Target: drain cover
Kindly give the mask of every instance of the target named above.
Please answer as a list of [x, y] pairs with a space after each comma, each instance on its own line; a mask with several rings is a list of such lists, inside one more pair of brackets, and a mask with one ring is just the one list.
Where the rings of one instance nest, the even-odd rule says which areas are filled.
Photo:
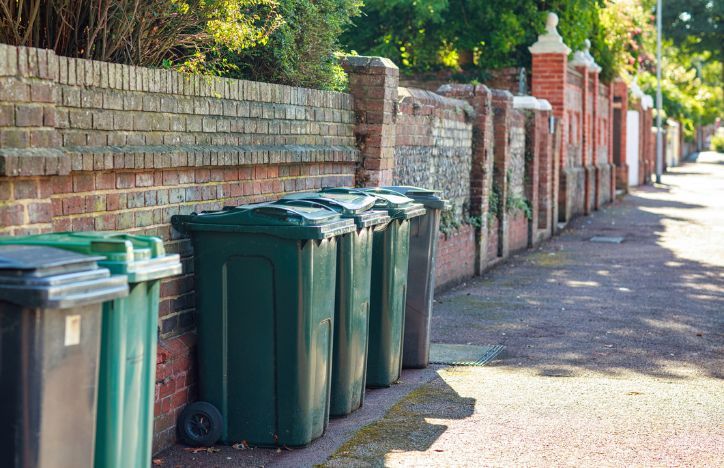
[[442, 364], [458, 366], [483, 366], [498, 356], [504, 350], [504, 346], [500, 345], [483, 346], [473, 345], [432, 343], [430, 351], [430, 364]]
[[624, 241], [624, 237], [618, 236], [595, 236], [590, 239], [591, 242], [602, 243], [606, 243], [619, 244], [623, 242]]

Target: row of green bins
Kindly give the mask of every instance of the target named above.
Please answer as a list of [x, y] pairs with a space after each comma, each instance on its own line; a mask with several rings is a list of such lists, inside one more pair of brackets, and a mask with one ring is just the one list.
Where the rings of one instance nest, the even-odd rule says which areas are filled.
[[362, 406], [364, 398], [368, 347], [368, 332], [370, 308], [370, 290], [374, 231], [386, 228], [391, 219], [385, 211], [373, 210], [376, 198], [364, 193], [331, 193], [307, 192], [288, 195], [281, 201], [294, 203], [299, 200], [313, 201], [334, 209], [344, 217], [354, 219], [356, 226], [356, 230], [340, 237], [338, 241], [333, 350], [330, 402], [330, 416], [345, 416]]
[[95, 467], [117, 468], [147, 465], [152, 453], [153, 417], [160, 282], [164, 278], [181, 273], [181, 265], [178, 254], [166, 254], [162, 240], [156, 237], [138, 236], [123, 233], [83, 232], [61, 232], [55, 233], [0, 239], [0, 244], [44, 245], [93, 256], [99, 259], [98, 265], [127, 280], [129, 287], [129, 296], [108, 301], [103, 304], [98, 391], [95, 461]]
[[438, 191], [410, 186], [392, 186], [387, 188], [410, 198], [424, 205], [427, 211], [425, 215], [412, 219], [410, 225], [410, 246], [408, 284], [406, 303], [403, 354], [403, 368], [426, 368], [429, 363], [430, 335], [433, 296], [435, 287], [435, 262], [440, 221], [442, 212], [450, 207], [449, 202], [441, 198]]
[[380, 188], [362, 189], [340, 188], [326, 188], [321, 193], [366, 193], [375, 197], [374, 209], [385, 211], [391, 219], [384, 229], [378, 229], [374, 231], [372, 269], [370, 295], [370, 311], [366, 385], [373, 388], [388, 387], [400, 378], [402, 365], [404, 318], [408, 269], [409, 251], [410, 219], [426, 214], [424, 206], [396, 192]]
[[117, 299], [129, 293], [126, 278], [110, 275], [108, 269], [98, 267], [99, 256], [89, 256], [44, 246], [1, 245], [0, 250], [0, 422], [0, 467], [85, 467], [93, 465], [96, 418], [97, 383], [101, 322], [101, 305], [104, 301]]
[[322, 435], [328, 424], [338, 237], [356, 230], [353, 219], [343, 219], [339, 213], [318, 203], [301, 202], [292, 204], [266, 204], [238, 207], [215, 212], [174, 216], [171, 223], [180, 231], [190, 233], [194, 250], [198, 317], [199, 401], [187, 406], [178, 420], [179, 434], [183, 441], [191, 445], [210, 445], [220, 439], [224, 443], [244, 441], [257, 446], [301, 446]]

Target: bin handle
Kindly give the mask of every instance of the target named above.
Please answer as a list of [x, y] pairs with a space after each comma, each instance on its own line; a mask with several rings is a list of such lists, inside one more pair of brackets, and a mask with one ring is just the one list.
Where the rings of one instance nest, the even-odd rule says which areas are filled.
[[362, 190], [356, 189], [346, 189], [335, 187], [324, 187], [319, 193], [335, 193], [348, 194], [365, 195], [369, 195]]
[[311, 200], [297, 199], [299, 200], [291, 199], [281, 199], [274, 202], [274, 205], [283, 205], [287, 206], [303, 205], [312, 207], [324, 209], [333, 213], [336, 213], [336, 211], [329, 207], [321, 203]]
[[380, 193], [384, 194], [401, 196], [405, 197], [405, 195], [397, 191], [385, 188], [379, 187], [375, 188], [365, 192], [367, 193]]
[[[280, 218], [288, 217], [291, 213], [296, 220], [303, 221], [305, 217], [298, 211], [286, 206], [280, 206], [268, 205], [265, 206], [254, 208], [251, 211], [264, 215]], [[331, 212], [337, 214], [332, 209]]]

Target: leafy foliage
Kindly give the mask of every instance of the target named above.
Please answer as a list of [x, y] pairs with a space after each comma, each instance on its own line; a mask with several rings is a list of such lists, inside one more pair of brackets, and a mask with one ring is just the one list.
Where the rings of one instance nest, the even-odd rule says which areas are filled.
[[53, 49], [61, 55], [144, 66], [161, 66], [187, 72], [257, 80], [328, 89], [343, 89], [347, 80], [335, 57], [338, 47], [338, 38], [352, 17], [359, 14], [361, 0], [0, 0], [0, 42]]
[[701, 53], [707, 52], [711, 53], [719, 60], [724, 59], [724, 2], [715, 0], [666, 0], [665, 5], [662, 9], [662, 22], [666, 37], [672, 40], [677, 45], [689, 51]]
[[351, 17], [358, 15], [361, 4], [360, 0], [279, 0], [277, 11], [285, 22], [271, 34], [267, 43], [261, 47], [249, 48], [240, 51], [227, 48], [219, 52], [218, 56], [226, 58], [236, 70], [226, 74], [231, 77], [282, 83], [297, 86], [316, 87], [325, 89], [342, 90], [346, 85], [346, 76], [339, 65], [335, 54], [339, 49], [338, 38], [349, 23]]
[[230, 50], [239, 51], [265, 43], [271, 33], [281, 25], [281, 19], [276, 10], [276, 0], [0, 0], [0, 42], [53, 49], [59, 55], [146, 66], [160, 66], [166, 63], [180, 63], [205, 61], [205, 55], [223, 46]]
[[[666, 42], [662, 55], [662, 90], [663, 106], [666, 117], [671, 117], [682, 122], [685, 136], [690, 140], [695, 136], [695, 126], [709, 124], [719, 117], [724, 107], [724, 98], [722, 90], [721, 72], [721, 62], [714, 59], [711, 53], [693, 54], [676, 47], [670, 42]], [[654, 72], [642, 72], [638, 74], [641, 87], [646, 93], [653, 95], [656, 91], [656, 80]]]
[[724, 134], [717, 134], [712, 137], [710, 147], [712, 151], [716, 151], [722, 153], [724, 153]]
[[[368, 0], [365, 5], [364, 14], [343, 37], [344, 45], [361, 53], [388, 56], [409, 71], [423, 71], [444, 68], [456, 68], [485, 70], [527, 64], [531, 58], [527, 49], [544, 29], [546, 11], [556, 11], [560, 17], [560, 31], [567, 43], [574, 48], [580, 47], [598, 24], [598, 12], [603, 0], [426, 0]], [[594, 47], [605, 48], [605, 44], [597, 45], [594, 40]]]

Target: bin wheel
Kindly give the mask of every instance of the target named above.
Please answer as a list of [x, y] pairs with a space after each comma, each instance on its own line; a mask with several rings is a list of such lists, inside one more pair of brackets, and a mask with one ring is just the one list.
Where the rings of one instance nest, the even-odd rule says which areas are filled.
[[207, 447], [215, 444], [221, 436], [223, 421], [223, 417], [216, 407], [207, 402], [197, 401], [186, 406], [179, 416], [177, 424], [180, 439], [187, 445], [195, 447]]

